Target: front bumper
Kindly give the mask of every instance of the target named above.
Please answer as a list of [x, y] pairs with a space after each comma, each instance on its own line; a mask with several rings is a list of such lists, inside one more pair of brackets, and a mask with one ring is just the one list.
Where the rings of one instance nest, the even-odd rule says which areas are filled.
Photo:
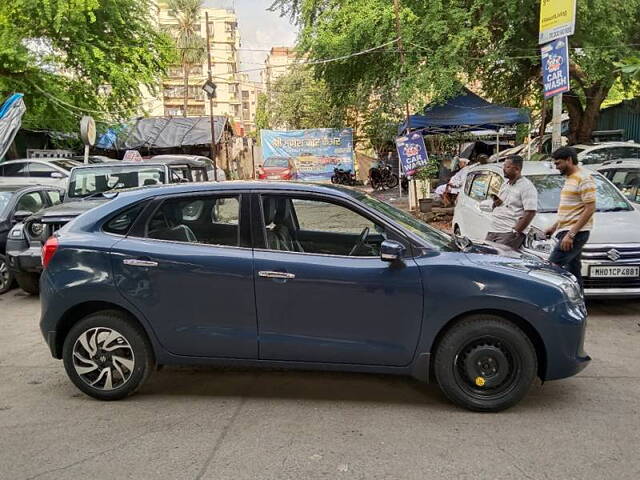
[[24, 249], [17, 249], [11, 246], [8, 241], [7, 248], [7, 261], [10, 269], [14, 272], [21, 273], [42, 273], [41, 254], [42, 245], [31, 246]]

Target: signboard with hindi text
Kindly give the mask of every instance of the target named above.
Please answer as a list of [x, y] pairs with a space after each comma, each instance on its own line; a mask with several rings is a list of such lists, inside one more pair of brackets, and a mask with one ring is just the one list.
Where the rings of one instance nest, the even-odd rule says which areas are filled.
[[576, 9], [576, 0], [541, 0], [539, 38], [539, 44], [543, 44], [548, 43], [556, 39], [573, 35], [575, 31]]
[[562, 38], [545, 45], [541, 48], [542, 60], [543, 89], [545, 98], [549, 98], [570, 90], [569, 78], [569, 65], [568, 42], [568, 38]]
[[329, 181], [334, 173], [334, 168], [339, 168], [353, 171], [354, 167], [353, 142], [353, 132], [351, 128], [337, 129], [320, 129], [278, 131], [270, 130], [261, 130], [261, 142], [263, 151], [264, 167], [271, 163], [287, 159], [293, 171], [293, 179], [305, 181]]

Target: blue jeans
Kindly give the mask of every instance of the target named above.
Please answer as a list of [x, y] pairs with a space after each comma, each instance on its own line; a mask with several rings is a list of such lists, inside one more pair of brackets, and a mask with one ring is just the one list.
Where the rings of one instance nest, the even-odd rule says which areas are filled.
[[581, 274], [581, 259], [582, 249], [588, 240], [590, 232], [586, 231], [582, 231], [577, 234], [574, 239], [572, 248], [568, 251], [562, 251], [560, 247], [561, 242], [568, 232], [564, 231], [557, 234], [558, 243], [555, 247], [550, 256], [549, 261], [567, 270], [577, 278], [581, 289], [583, 289], [583, 282]]

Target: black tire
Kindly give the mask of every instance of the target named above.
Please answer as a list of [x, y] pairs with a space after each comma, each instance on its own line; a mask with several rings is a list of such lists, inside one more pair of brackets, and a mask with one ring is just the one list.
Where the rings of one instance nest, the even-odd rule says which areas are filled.
[[15, 283], [15, 280], [13, 272], [10, 269], [4, 255], [0, 255], [0, 294], [4, 294], [13, 288]]
[[371, 187], [375, 192], [380, 187], [380, 183], [377, 179], [371, 178], [370, 179], [370, 183]]
[[[109, 401], [122, 399], [136, 392], [144, 383], [152, 372], [154, 365], [153, 350], [145, 332], [127, 315], [118, 311], [107, 310], [92, 314], [79, 321], [73, 326], [65, 339], [63, 349], [63, 360], [65, 369], [70, 379], [82, 392], [96, 399]], [[97, 367], [81, 374], [75, 367]], [[86, 335], [85, 342], [93, 351], [86, 350], [80, 337]], [[111, 380], [111, 388], [108, 388], [107, 377]], [[109, 370], [108, 374], [103, 376], [104, 370]], [[97, 386], [90, 385], [93, 380]], [[114, 347], [114, 341], [120, 346]], [[116, 336], [110, 337], [112, 331]], [[115, 360], [110, 357], [119, 358]]]
[[17, 282], [19, 287], [27, 293], [33, 295], [38, 295], [40, 291], [39, 284], [40, 275], [35, 273], [16, 273], [15, 278]]
[[391, 173], [387, 179], [386, 182], [386, 187], [390, 189], [397, 187], [399, 183], [399, 179], [397, 174], [393, 173]]
[[453, 231], [453, 232], [456, 236], [460, 236], [461, 232], [460, 233], [460, 229], [458, 225], [455, 225]]
[[434, 370], [437, 381], [445, 395], [454, 403], [472, 411], [493, 412], [504, 410], [518, 403], [527, 393], [537, 374], [537, 358], [534, 346], [525, 333], [513, 323], [495, 315], [473, 315], [454, 325], [445, 335], [437, 347], [435, 354]]
[[331, 178], [331, 183], [333, 184], [337, 184], [339, 183], [339, 179], [338, 179], [337, 175], [332, 175]]

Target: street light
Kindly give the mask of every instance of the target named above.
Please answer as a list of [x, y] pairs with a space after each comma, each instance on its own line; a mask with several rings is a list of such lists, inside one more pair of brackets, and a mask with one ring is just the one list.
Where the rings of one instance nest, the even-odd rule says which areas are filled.
[[217, 88], [215, 84], [209, 79], [203, 84], [202, 88], [207, 94], [210, 100], [211, 99], [216, 98], [216, 90]]

